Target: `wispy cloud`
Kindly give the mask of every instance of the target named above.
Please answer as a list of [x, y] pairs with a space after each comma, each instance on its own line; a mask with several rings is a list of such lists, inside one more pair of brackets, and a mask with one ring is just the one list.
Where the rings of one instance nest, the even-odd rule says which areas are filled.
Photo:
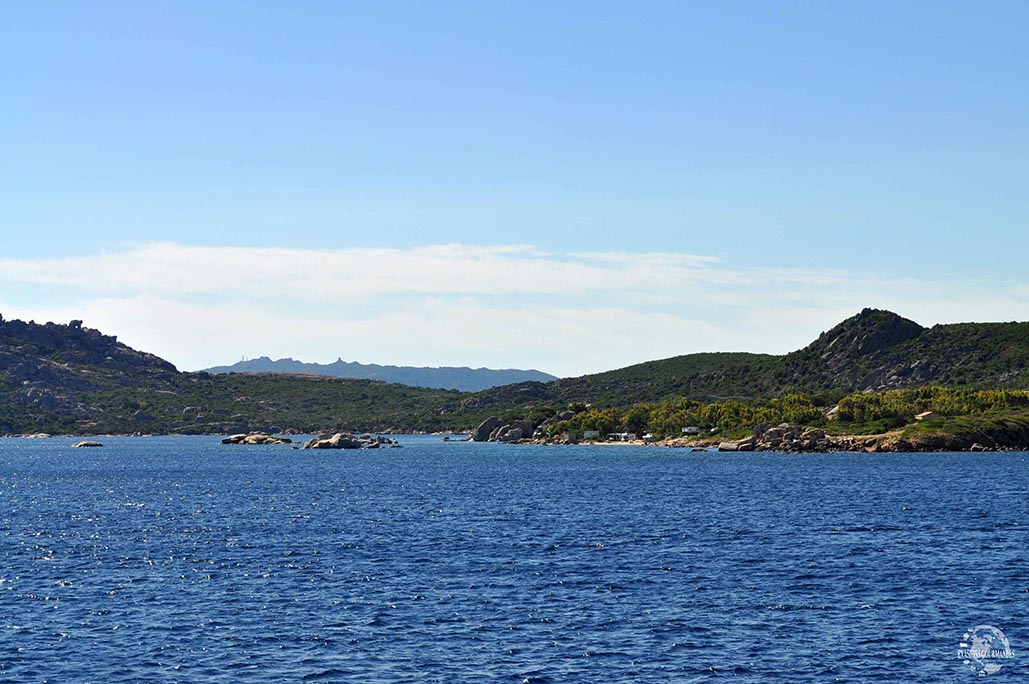
[[189, 370], [261, 354], [325, 361], [335, 359], [426, 365], [532, 366], [560, 374], [576, 375], [694, 351], [741, 350], [781, 353], [804, 345], [820, 332], [867, 305], [889, 308], [925, 324], [956, 321], [1029, 319], [1028, 286], [945, 277], [935, 281], [873, 278], [845, 269], [741, 268], [706, 256], [675, 253], [548, 253], [526, 245], [480, 246], [442, 245], [405, 249], [274, 249], [255, 247], [196, 247], [154, 242], [76, 258], [0, 259], [0, 314], [42, 320], [83, 319], [87, 325], [115, 333], [131, 345], [157, 353]]
[[0, 259], [0, 281], [74, 287], [81, 291], [105, 294], [169, 294], [229, 297], [273, 294], [293, 299], [319, 301], [329, 292], [362, 298], [399, 293], [426, 295], [561, 295], [571, 292], [598, 292], [717, 279], [717, 273], [709, 272], [713, 259], [683, 255], [602, 253], [582, 254], [549, 254], [527, 246], [511, 245], [492, 247], [443, 245], [406, 249], [340, 249], [332, 250], [225, 247], [204, 248], [165, 243], [153, 243], [90, 256], [34, 260]]

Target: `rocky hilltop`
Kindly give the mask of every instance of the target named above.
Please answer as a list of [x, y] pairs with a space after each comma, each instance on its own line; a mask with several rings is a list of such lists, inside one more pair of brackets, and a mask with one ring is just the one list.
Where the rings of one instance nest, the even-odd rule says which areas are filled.
[[838, 389], [853, 391], [878, 390], [927, 385], [976, 385], [984, 387], [1029, 387], [1029, 323], [966, 323], [925, 327], [888, 311], [866, 309], [822, 335], [809, 346], [785, 356], [772, 376], [781, 383], [811, 391]]
[[872, 391], [929, 385], [1017, 388], [1029, 387], [1029, 323], [965, 323], [925, 327], [891, 312], [869, 308], [833, 327], [804, 348], [782, 356], [744, 353], [701, 353], [648, 362], [613, 371], [544, 383], [522, 383], [476, 393], [462, 402], [467, 410], [581, 401], [597, 406], [623, 406], [684, 396], [704, 401], [781, 395], [786, 392]]
[[6, 321], [0, 314], [0, 370], [8, 371], [9, 379], [32, 382], [43, 380], [59, 384], [66, 381], [78, 386], [98, 386], [120, 381], [130, 384], [136, 384], [142, 375], [162, 380], [177, 372], [175, 366], [155, 355], [135, 350], [118, 341], [117, 337], [104, 334], [97, 330], [83, 327], [82, 321], [74, 320], [67, 324], [25, 322], [18, 320]]
[[7, 321], [0, 315], [0, 416], [5, 403], [10, 411], [11, 405], [58, 414], [70, 414], [83, 410], [78, 396], [83, 393], [107, 390], [119, 387], [149, 387], [166, 383], [178, 374], [176, 368], [170, 363], [152, 354], [135, 350], [120, 342], [116, 338], [82, 326], [82, 321], [74, 320], [67, 324], [25, 322], [17, 320]]

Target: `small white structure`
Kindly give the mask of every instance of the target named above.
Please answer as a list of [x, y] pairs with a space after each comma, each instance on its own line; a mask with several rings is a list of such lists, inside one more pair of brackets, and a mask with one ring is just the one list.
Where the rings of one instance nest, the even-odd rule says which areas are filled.
[[699, 435], [702, 431], [699, 426], [685, 426], [681, 428], [682, 434], [689, 435]]
[[915, 416], [915, 421], [923, 421], [935, 419], [941, 417], [937, 413], [930, 411], [926, 411]]
[[584, 440], [590, 440], [599, 438], [600, 434], [599, 430], [584, 430], [583, 435]]

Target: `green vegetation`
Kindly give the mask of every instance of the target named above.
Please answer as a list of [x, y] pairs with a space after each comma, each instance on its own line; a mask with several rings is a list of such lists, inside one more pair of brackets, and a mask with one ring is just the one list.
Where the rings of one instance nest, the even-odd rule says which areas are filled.
[[915, 423], [916, 415], [931, 412], [947, 417], [920, 424], [911, 429], [923, 432], [938, 431], [963, 432], [973, 428], [982, 429], [992, 420], [991, 429], [1018, 426], [1004, 422], [1029, 415], [1029, 390], [980, 390], [937, 387], [922, 387], [871, 393], [863, 392], [837, 397], [833, 395], [788, 394], [782, 397], [747, 401], [735, 400], [705, 403], [683, 398], [672, 401], [649, 404], [641, 403], [628, 408], [601, 408], [584, 411], [567, 420], [557, 422], [549, 428], [551, 434], [586, 431], [650, 433], [659, 438], [680, 436], [682, 426], [698, 426], [706, 436], [713, 430], [723, 436], [737, 436], [748, 433], [759, 424], [797, 423], [809, 427], [821, 427], [831, 434], [878, 434]]
[[409, 387], [365, 380], [304, 378], [287, 376], [183, 374], [161, 389], [142, 387], [120, 387], [78, 394], [74, 410], [55, 410], [32, 404], [17, 406], [6, 403], [0, 404], [0, 431], [12, 432], [91, 433], [220, 433], [253, 430], [313, 432], [334, 429], [361, 431], [428, 431], [448, 428], [455, 420], [444, 408], [459, 392]]
[[937, 451], [974, 449], [976, 445], [990, 447], [1001, 447], [1021, 449], [1029, 448], [1029, 409], [1013, 409], [981, 414], [973, 414], [961, 416], [949, 416], [908, 426], [900, 433], [901, 448], [908, 450]]
[[888, 311], [867, 309], [822, 334], [806, 348], [781, 356], [741, 353], [713, 353], [693, 354], [640, 364], [617, 370], [547, 383], [523, 383], [480, 392], [467, 401], [477, 406], [508, 407], [536, 402], [566, 403], [581, 400], [595, 407], [626, 407], [639, 403], [669, 401], [681, 396], [705, 402], [762, 397], [779, 397], [799, 393], [820, 395], [934, 385], [978, 388], [1029, 388], [1029, 323], [975, 323], [937, 326], [927, 329]]

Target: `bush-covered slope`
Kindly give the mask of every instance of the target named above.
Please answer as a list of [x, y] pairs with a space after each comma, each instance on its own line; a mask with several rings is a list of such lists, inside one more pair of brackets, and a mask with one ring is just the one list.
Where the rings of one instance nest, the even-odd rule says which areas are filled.
[[888, 432], [890, 450], [966, 450], [976, 444], [992, 448], [1025, 448], [1029, 443], [1029, 390], [979, 390], [926, 386], [869, 393], [859, 392], [843, 396], [837, 405], [829, 405], [821, 395], [791, 394], [776, 398], [746, 401], [734, 400], [704, 403], [683, 399], [665, 402], [638, 404], [628, 407], [581, 410], [568, 418], [552, 422], [548, 427], [548, 434], [557, 435], [567, 432], [582, 436], [585, 431], [647, 433], [659, 438], [680, 438], [684, 426], [696, 426], [694, 440], [735, 438], [753, 434], [756, 426], [792, 423], [808, 428], [819, 428], [831, 435], [881, 435]]
[[541, 402], [563, 403], [584, 402], [599, 406], [622, 406], [644, 401], [655, 401], [678, 396], [698, 397], [711, 400], [772, 390], [772, 385], [765, 380], [780, 357], [747, 353], [699, 353], [643, 363], [616, 370], [574, 378], [567, 378], [548, 383], [520, 383], [475, 393], [461, 403], [466, 409], [507, 406]]
[[317, 432], [331, 430], [398, 432], [445, 429], [449, 424], [444, 405], [453, 401], [456, 392], [418, 388], [375, 381], [272, 375], [237, 375], [181, 374], [168, 389], [126, 388], [82, 395], [81, 402], [88, 412], [80, 421], [79, 431], [103, 433], [113, 432], [186, 433], [232, 433], [253, 430], [273, 432]]
[[599, 407], [626, 406], [640, 402], [654, 402], [678, 396], [707, 401], [733, 397], [772, 397], [794, 392], [842, 394], [854, 391], [875, 390], [931, 385], [1020, 388], [1029, 386], [1029, 323], [971, 323], [935, 326], [928, 329], [888, 311], [867, 309], [822, 334], [806, 348], [781, 356], [740, 353], [694, 354], [644, 363], [617, 370], [547, 383], [523, 383], [477, 393], [463, 402], [469, 408], [518, 406], [533, 403], [583, 401]]
[[0, 434], [44, 432], [53, 433], [216, 433], [263, 428], [313, 432], [337, 427], [363, 431], [441, 429], [453, 423], [459, 392], [418, 388], [367, 380], [332, 379], [279, 375], [212, 375], [205, 373], [179, 373], [171, 364], [151, 354], [139, 352], [76, 321], [66, 325], [0, 320]]
[[782, 357], [773, 376], [776, 384], [806, 391], [843, 390], [870, 390], [929, 385], [967, 385], [981, 387], [1029, 387], [1029, 323], [968, 323], [936, 326], [926, 329], [891, 312], [867, 309], [822, 335], [808, 347]]
[[125, 434], [138, 432], [148, 434], [219, 434], [253, 430], [303, 432], [343, 429], [354, 431], [428, 431], [446, 429], [458, 421], [446, 407], [456, 405], [455, 392], [410, 387], [368, 380], [320, 379], [286, 376], [181, 374], [169, 382], [156, 386], [118, 387], [88, 391], [29, 390], [0, 392], [0, 434], [46, 432], [54, 434]]

